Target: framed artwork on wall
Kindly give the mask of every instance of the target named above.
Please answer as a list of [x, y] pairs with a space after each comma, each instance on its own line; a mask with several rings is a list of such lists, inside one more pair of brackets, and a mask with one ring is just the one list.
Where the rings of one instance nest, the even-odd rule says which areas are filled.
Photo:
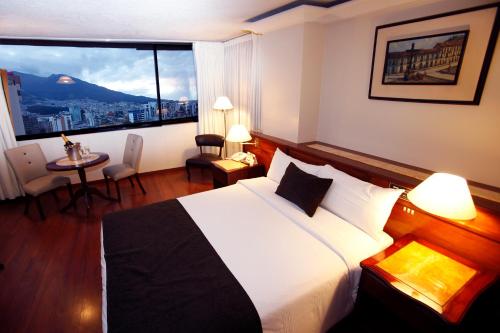
[[499, 31], [499, 4], [497, 3], [447, 13], [378, 26], [375, 35], [369, 91], [369, 98], [374, 99], [409, 102], [479, 105]]

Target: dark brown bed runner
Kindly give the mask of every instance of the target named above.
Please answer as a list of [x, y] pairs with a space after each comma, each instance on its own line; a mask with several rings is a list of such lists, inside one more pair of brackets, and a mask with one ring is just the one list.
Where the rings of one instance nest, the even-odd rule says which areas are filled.
[[109, 333], [122, 332], [262, 332], [260, 319], [253, 304], [243, 288], [229, 270], [179, 201], [171, 200], [139, 208], [109, 214], [103, 217], [103, 237], [107, 276], [107, 320]]

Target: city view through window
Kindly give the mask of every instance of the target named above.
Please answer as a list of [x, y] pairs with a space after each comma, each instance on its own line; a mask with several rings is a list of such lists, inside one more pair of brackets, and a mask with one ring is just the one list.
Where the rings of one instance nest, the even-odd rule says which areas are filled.
[[0, 48], [0, 68], [7, 70], [8, 86], [8, 99], [10, 103], [11, 117], [16, 136], [42, 136], [56, 133], [82, 130], [101, 129], [107, 127], [125, 127], [131, 124], [169, 122], [196, 119], [198, 110], [195, 72], [193, 54], [192, 50], [157, 50], [159, 92], [161, 104], [159, 109], [154, 56], [154, 51], [131, 48], [56, 46], [10, 45], [2, 44]]

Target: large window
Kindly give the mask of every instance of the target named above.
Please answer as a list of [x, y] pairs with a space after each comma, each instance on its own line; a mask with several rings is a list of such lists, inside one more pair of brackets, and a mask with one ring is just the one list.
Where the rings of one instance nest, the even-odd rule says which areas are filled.
[[141, 44], [35, 41], [0, 40], [0, 68], [7, 70], [8, 84], [8, 96], [11, 108], [13, 125], [18, 140], [55, 136], [63, 132], [67, 134], [86, 133], [135, 127], [151, 126], [197, 120], [197, 103], [196, 80], [193, 55], [191, 44]]

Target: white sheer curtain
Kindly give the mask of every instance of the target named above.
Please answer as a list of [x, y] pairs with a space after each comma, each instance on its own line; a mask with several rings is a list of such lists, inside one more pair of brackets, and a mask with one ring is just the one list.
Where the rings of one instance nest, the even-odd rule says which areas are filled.
[[[261, 127], [261, 44], [260, 35], [249, 34], [223, 43], [215, 42], [194, 42], [194, 52], [197, 75], [198, 107], [198, 115], [199, 119], [198, 134], [211, 133], [224, 135], [224, 124], [223, 113], [212, 108], [217, 96], [227, 95], [235, 108], [227, 112], [227, 132], [233, 124], [244, 124], [248, 129], [260, 131]], [[239, 144], [227, 143], [227, 151], [228, 155], [240, 150]]]
[[17, 143], [11, 121], [5, 95], [8, 92], [4, 92], [2, 80], [0, 76], [0, 200], [8, 199], [12, 199], [23, 194], [20, 188], [13, 172], [7, 162], [4, 152], [7, 149], [17, 147]]
[[251, 129], [257, 131], [261, 132], [261, 122], [262, 108], [261, 104], [262, 96], [261, 90], [262, 70], [262, 54], [261, 56], [262, 45], [261, 47], [262, 42], [261, 35], [252, 34], [252, 39], [253, 43], [252, 50], [252, 69], [251, 86], [252, 88], [251, 93], [250, 116], [251, 125]]
[[[234, 109], [228, 112], [228, 129], [234, 124], [243, 124], [248, 129], [260, 131], [261, 125], [261, 72], [260, 35], [249, 34], [238, 38], [233, 39], [224, 43], [224, 73], [225, 93], [232, 102]], [[228, 155], [240, 150], [239, 144], [228, 144]]]
[[224, 45], [220, 42], [195, 42], [193, 46], [197, 75], [198, 111], [198, 134], [217, 134], [224, 135], [224, 126], [223, 113], [212, 108], [218, 96], [224, 95]]

